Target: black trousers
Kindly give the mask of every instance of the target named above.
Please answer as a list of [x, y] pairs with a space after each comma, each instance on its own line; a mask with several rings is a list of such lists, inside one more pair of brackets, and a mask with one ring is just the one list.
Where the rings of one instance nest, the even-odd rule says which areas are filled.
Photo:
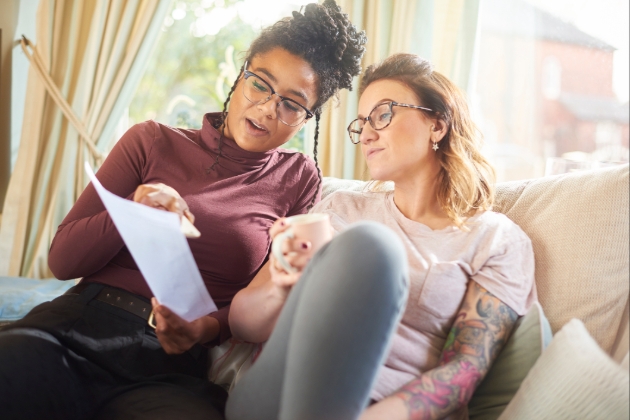
[[197, 345], [182, 355], [167, 355], [162, 349], [152, 328], [142, 319], [124, 310], [93, 299], [102, 289], [102, 285], [94, 284], [89, 286], [78, 295], [64, 295], [36, 307], [23, 319], [0, 330], [0, 420], [21, 419], [198, 419], [209, 420], [222, 419], [227, 392], [220, 387], [206, 380], [207, 362], [207, 349]]

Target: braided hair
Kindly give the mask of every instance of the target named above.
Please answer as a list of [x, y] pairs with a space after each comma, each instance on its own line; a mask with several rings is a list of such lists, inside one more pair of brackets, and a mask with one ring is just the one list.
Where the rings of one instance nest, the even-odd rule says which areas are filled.
[[231, 97], [236, 88], [239, 79], [244, 70], [244, 66], [242, 66], [239, 72], [239, 75], [236, 80], [233, 84], [231, 88], [223, 105], [223, 110], [221, 114], [220, 129], [221, 127], [221, 135], [219, 139], [218, 149], [218, 153], [215, 158], [215, 160], [211, 166], [206, 170], [206, 174], [213, 170], [218, 163], [221, 155], [224, 134], [227, 116], [227, 107], [229, 103]]
[[[319, 178], [315, 193], [308, 208], [312, 208], [322, 181], [321, 171], [318, 164], [317, 153], [319, 130], [319, 123], [323, 107], [330, 98], [337, 95], [341, 89], [352, 90], [352, 79], [361, 72], [361, 60], [365, 50], [366, 36], [364, 31], [359, 31], [350, 21], [348, 15], [344, 13], [334, 0], [326, 0], [321, 4], [311, 3], [306, 6], [303, 13], [294, 10], [291, 17], [287, 17], [264, 29], [251, 45], [246, 55], [246, 61], [251, 61], [254, 56], [265, 53], [279, 47], [305, 60], [318, 76], [317, 100], [312, 110], [316, 120], [313, 155]], [[243, 71], [242, 67], [240, 72], [224, 104], [222, 115], [222, 126], [224, 129], [227, 113], [227, 107], [231, 96]], [[217, 164], [221, 151], [221, 141], [218, 155], [213, 166]]]

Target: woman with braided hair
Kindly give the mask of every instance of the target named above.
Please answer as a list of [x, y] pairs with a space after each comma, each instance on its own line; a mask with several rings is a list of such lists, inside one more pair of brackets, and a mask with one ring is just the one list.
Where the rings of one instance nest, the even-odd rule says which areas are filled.
[[[205, 114], [201, 130], [176, 129], [150, 120], [131, 127], [113, 149], [96, 175], [105, 188], [119, 196], [157, 208], [175, 212], [195, 223], [202, 236], [188, 242], [205, 284], [220, 310], [192, 322], [185, 321], [151, 299], [153, 295], [93, 188], [90, 184], [58, 228], [49, 253], [49, 266], [58, 279], [81, 278], [81, 282], [59, 298], [36, 307], [27, 316], [0, 333], [0, 419], [63, 419], [110, 418], [221, 419], [226, 391], [207, 381], [207, 347], [220, 344], [231, 336], [228, 320], [231, 300], [238, 291], [247, 286], [268, 260], [270, 226], [279, 218], [304, 213], [320, 199], [321, 179], [317, 165], [318, 125], [315, 136], [315, 161], [302, 154], [281, 149], [312, 117], [318, 122], [325, 103], [341, 89], [351, 89], [352, 79], [359, 74], [366, 36], [357, 30], [333, 0], [327, 0], [320, 4], [314, 3], [262, 31], [252, 44], [221, 113]], [[157, 328], [146, 325], [153, 310]]]

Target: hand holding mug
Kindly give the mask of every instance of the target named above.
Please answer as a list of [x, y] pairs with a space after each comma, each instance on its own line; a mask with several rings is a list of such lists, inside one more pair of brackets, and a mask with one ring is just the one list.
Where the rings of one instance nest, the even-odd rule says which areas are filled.
[[332, 239], [333, 233], [328, 214], [312, 214], [300, 215], [278, 220], [272, 227], [270, 231], [273, 240], [271, 256], [270, 255], [272, 279], [277, 285], [286, 287], [291, 286], [297, 282], [303, 269], [314, 254], [323, 246]]

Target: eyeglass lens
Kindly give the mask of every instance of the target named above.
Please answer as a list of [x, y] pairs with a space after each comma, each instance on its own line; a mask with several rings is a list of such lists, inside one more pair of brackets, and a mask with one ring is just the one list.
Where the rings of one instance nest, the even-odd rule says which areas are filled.
[[[271, 99], [272, 94], [272, 90], [270, 86], [256, 75], [250, 74], [245, 80], [243, 93], [249, 101], [256, 104], [265, 102]], [[303, 121], [307, 114], [305, 110], [292, 101], [287, 99], [282, 99], [277, 107], [278, 119], [287, 125], [294, 126]]]
[[[383, 103], [372, 110], [369, 115], [369, 121], [372, 127], [376, 130], [380, 130], [388, 126], [391, 121], [392, 117], [391, 103]], [[360, 135], [365, 124], [365, 119], [358, 119], [352, 122], [348, 130], [353, 143], [358, 144], [360, 140]]]

